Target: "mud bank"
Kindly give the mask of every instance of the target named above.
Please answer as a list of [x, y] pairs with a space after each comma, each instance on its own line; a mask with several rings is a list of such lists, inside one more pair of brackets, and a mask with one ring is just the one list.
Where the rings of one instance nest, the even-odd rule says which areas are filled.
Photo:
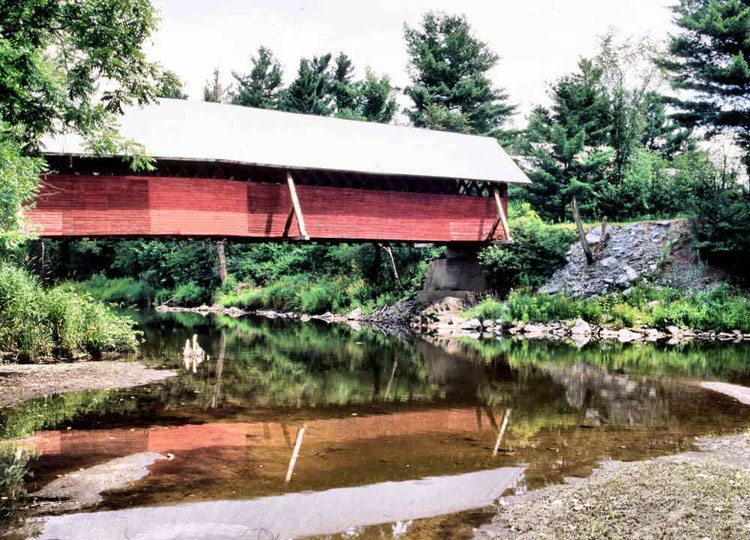
[[116, 389], [144, 385], [163, 380], [177, 374], [171, 370], [158, 370], [149, 368], [139, 362], [123, 361], [95, 361], [63, 364], [0, 365], [0, 407], [8, 407], [29, 399], [39, 398], [48, 395], [99, 389]]

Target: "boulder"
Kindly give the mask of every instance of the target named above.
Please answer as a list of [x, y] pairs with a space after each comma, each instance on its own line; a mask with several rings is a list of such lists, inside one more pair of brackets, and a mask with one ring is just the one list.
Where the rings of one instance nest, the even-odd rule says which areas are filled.
[[571, 329], [571, 334], [575, 336], [591, 336], [592, 332], [591, 326], [585, 321], [579, 318], [576, 321], [574, 325]]
[[482, 324], [478, 319], [474, 318], [467, 321], [461, 324], [461, 328], [463, 329], [470, 330], [480, 329], [482, 328]]
[[634, 330], [625, 328], [618, 331], [618, 340], [622, 343], [627, 343], [639, 340], [643, 337], [640, 333], [634, 331]]
[[349, 320], [358, 320], [361, 318], [363, 311], [361, 307], [358, 307], [347, 314], [346, 318]]
[[524, 335], [528, 338], [538, 338], [542, 337], [547, 334], [547, 329], [544, 325], [540, 324], [528, 324], [523, 328]]

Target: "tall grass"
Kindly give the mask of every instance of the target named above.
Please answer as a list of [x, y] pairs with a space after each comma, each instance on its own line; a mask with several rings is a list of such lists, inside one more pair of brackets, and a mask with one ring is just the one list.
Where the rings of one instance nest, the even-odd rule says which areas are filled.
[[466, 312], [464, 316], [490, 320], [501, 319], [506, 324], [519, 321], [539, 323], [580, 318], [597, 325], [616, 327], [630, 327], [642, 325], [658, 328], [664, 328], [671, 325], [689, 328], [696, 331], [731, 331], [736, 329], [745, 332], [750, 332], [750, 298], [734, 292], [726, 285], [718, 287], [710, 292], [690, 294], [675, 289], [641, 285], [626, 293], [607, 295], [590, 299], [573, 298], [562, 293], [534, 295], [517, 291], [510, 294], [504, 303], [488, 298]]
[[93, 297], [104, 302], [111, 303], [122, 303], [130, 305], [145, 305], [151, 303], [154, 298], [156, 292], [151, 286], [144, 282], [129, 277], [119, 278], [109, 278], [101, 274], [97, 274], [87, 280], [79, 282], [68, 282], [67, 285], [71, 285], [77, 290], [89, 294]]
[[239, 307], [245, 309], [270, 309], [294, 311], [316, 314], [327, 312], [344, 313], [356, 308], [362, 308], [365, 312], [397, 301], [406, 294], [401, 290], [385, 291], [372, 285], [364, 279], [356, 279], [345, 276], [329, 276], [315, 277], [305, 274], [291, 276], [284, 276], [270, 283], [265, 288], [245, 286], [234, 290], [219, 293], [216, 300], [221, 307]]
[[42, 287], [38, 280], [23, 270], [6, 263], [0, 263], [0, 352], [16, 361], [36, 361], [43, 358], [60, 357], [72, 357], [82, 354], [98, 357], [105, 352], [129, 352], [137, 350], [135, 324], [130, 318], [115, 314], [106, 306], [93, 300], [90, 296], [78, 293], [67, 286], [60, 286], [47, 290]]

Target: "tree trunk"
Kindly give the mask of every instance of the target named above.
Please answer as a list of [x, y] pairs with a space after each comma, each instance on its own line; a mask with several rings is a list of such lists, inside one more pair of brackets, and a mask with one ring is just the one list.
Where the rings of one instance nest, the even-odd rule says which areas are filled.
[[225, 252], [225, 246], [226, 242], [224, 240], [217, 242], [217, 251], [219, 267], [219, 278], [222, 285], [226, 282], [227, 276], [227, 270]]
[[578, 231], [586, 258], [588, 264], [590, 265], [594, 262], [592, 253], [585, 234], [578, 209], [577, 202], [574, 196], [571, 202], [571, 206]]

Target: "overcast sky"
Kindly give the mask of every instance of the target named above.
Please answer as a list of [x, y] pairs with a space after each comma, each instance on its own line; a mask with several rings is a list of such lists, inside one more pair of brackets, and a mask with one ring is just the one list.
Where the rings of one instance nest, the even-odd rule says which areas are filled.
[[283, 64], [286, 84], [294, 78], [300, 57], [343, 51], [353, 59], [360, 76], [368, 66], [378, 74], [387, 73], [397, 87], [409, 84], [406, 72], [407, 59], [403, 37], [403, 25], [417, 26], [423, 12], [431, 10], [465, 14], [476, 35], [502, 58], [490, 75], [496, 85], [507, 90], [513, 103], [520, 105], [520, 122], [534, 104], [545, 103], [548, 85], [561, 75], [574, 70], [580, 57], [595, 54], [598, 37], [611, 26], [617, 29], [623, 37], [649, 35], [656, 40], [663, 40], [672, 29], [670, 7], [676, 0], [453, 0], [213, 0], [154, 0], [161, 11], [161, 26], [148, 53], [151, 59], [176, 72], [184, 82], [191, 99], [201, 99], [204, 82], [218, 65], [226, 83], [231, 82], [231, 71], [250, 71], [250, 58], [261, 44], [270, 47]]

